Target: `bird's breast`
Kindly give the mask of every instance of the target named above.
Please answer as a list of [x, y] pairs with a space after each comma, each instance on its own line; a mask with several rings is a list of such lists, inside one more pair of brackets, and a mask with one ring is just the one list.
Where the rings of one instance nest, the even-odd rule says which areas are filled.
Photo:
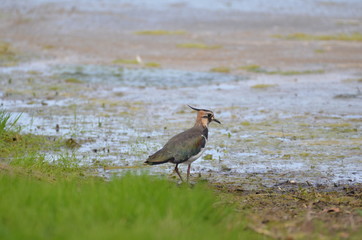
[[199, 153], [195, 154], [197, 155], [192, 156], [187, 160], [184, 162], [182, 163], [186, 164], [190, 164], [194, 161], [198, 159], [203, 153], [205, 151], [205, 147], [203, 148], [201, 148]]

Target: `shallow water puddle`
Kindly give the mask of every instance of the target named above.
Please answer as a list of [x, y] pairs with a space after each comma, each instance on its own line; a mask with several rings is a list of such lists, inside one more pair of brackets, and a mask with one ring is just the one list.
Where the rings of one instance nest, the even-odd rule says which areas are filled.
[[203, 72], [193, 72], [169, 69], [147, 68], [127, 68], [119, 66], [80, 65], [76, 66], [71, 65], [69, 66], [61, 66], [55, 67], [50, 71], [64, 78], [75, 78], [86, 82], [109, 83], [120, 84], [124, 86], [139, 87], [164, 87], [168, 88], [175, 87], [185, 87], [196, 86], [236, 81], [245, 80], [245, 77], [229, 75], [229, 74]]
[[[313, 184], [339, 182], [362, 183], [361, 142], [362, 116], [358, 108], [361, 104], [357, 99], [342, 100], [333, 98], [335, 91], [347, 91], [351, 86], [336, 82], [335, 86], [326, 86], [310, 75], [305, 83], [287, 81], [272, 89], [262, 90], [253, 90], [245, 77], [226, 74], [194, 72], [162, 69], [132, 69], [113, 66], [80, 65], [74, 66], [45, 66], [34, 65], [22, 72], [20, 68], [6, 69], [0, 73], [2, 87], [0, 91], [1, 105], [6, 109], [13, 112], [24, 112], [19, 124], [24, 126], [23, 131], [75, 140], [79, 147], [61, 150], [75, 155], [81, 165], [89, 165], [97, 167], [100, 175], [107, 177], [129, 171], [145, 171], [155, 174], [171, 174], [175, 165], [170, 164], [148, 167], [141, 165], [147, 156], [161, 148], [169, 138], [193, 125], [195, 113], [185, 105], [189, 104], [213, 110], [218, 119], [222, 121], [222, 125], [211, 124], [208, 145], [203, 157], [192, 164], [192, 177], [231, 184], [242, 185], [246, 188], [274, 185], [284, 181], [309, 182]], [[55, 160], [55, 156], [50, 154], [48, 159]], [[180, 169], [185, 175], [186, 165]]]

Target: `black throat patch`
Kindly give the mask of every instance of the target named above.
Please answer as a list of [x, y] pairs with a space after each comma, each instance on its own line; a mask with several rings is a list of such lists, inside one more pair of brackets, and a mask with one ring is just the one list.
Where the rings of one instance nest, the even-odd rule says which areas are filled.
[[208, 138], [208, 128], [205, 128], [203, 131], [203, 137], [204, 135], [207, 140]]

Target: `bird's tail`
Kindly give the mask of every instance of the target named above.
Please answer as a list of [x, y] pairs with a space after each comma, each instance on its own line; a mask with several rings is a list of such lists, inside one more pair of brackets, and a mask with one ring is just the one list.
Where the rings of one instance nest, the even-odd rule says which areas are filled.
[[165, 154], [164, 151], [163, 152], [162, 149], [152, 155], [148, 157], [148, 159], [143, 163], [150, 165], [156, 165], [166, 163], [172, 160], [174, 158], [167, 155], [169, 154]]

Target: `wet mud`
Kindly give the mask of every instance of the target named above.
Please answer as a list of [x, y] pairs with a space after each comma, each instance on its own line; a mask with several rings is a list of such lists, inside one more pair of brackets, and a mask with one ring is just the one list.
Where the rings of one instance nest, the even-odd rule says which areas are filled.
[[[348, 1], [342, 6], [346, 11], [335, 11], [335, 5], [324, 5], [314, 11], [288, 14], [281, 7], [273, 11], [250, 6], [253, 10], [221, 6], [216, 9], [205, 9], [200, 12], [197, 6], [160, 4], [160, 9], [153, 6], [141, 6], [136, 3], [119, 5], [106, 1], [103, 5], [67, 4], [35, 0], [21, 8], [18, 1], [6, 1], [2, 7], [0, 28], [3, 33], [0, 46], [0, 103], [2, 108], [15, 113], [23, 113], [19, 123], [24, 126], [23, 132], [67, 139], [69, 147], [61, 150], [74, 153], [80, 164], [94, 167], [100, 176], [109, 177], [130, 171], [164, 175], [176, 180], [172, 164], [147, 167], [142, 164], [147, 157], [161, 147], [169, 138], [193, 125], [195, 114], [186, 104], [213, 110], [222, 125], [210, 125], [209, 141], [204, 156], [192, 164], [192, 181], [208, 181], [244, 191], [289, 186], [328, 186], [332, 189], [344, 185], [360, 185], [362, 181], [362, 146], [361, 43], [358, 39], [349, 41], [289, 40], [272, 36], [301, 32], [317, 35], [360, 32], [362, 25], [360, 13], [352, 6], [360, 2]], [[182, 174], [186, 174], [186, 167], [181, 167]]]

